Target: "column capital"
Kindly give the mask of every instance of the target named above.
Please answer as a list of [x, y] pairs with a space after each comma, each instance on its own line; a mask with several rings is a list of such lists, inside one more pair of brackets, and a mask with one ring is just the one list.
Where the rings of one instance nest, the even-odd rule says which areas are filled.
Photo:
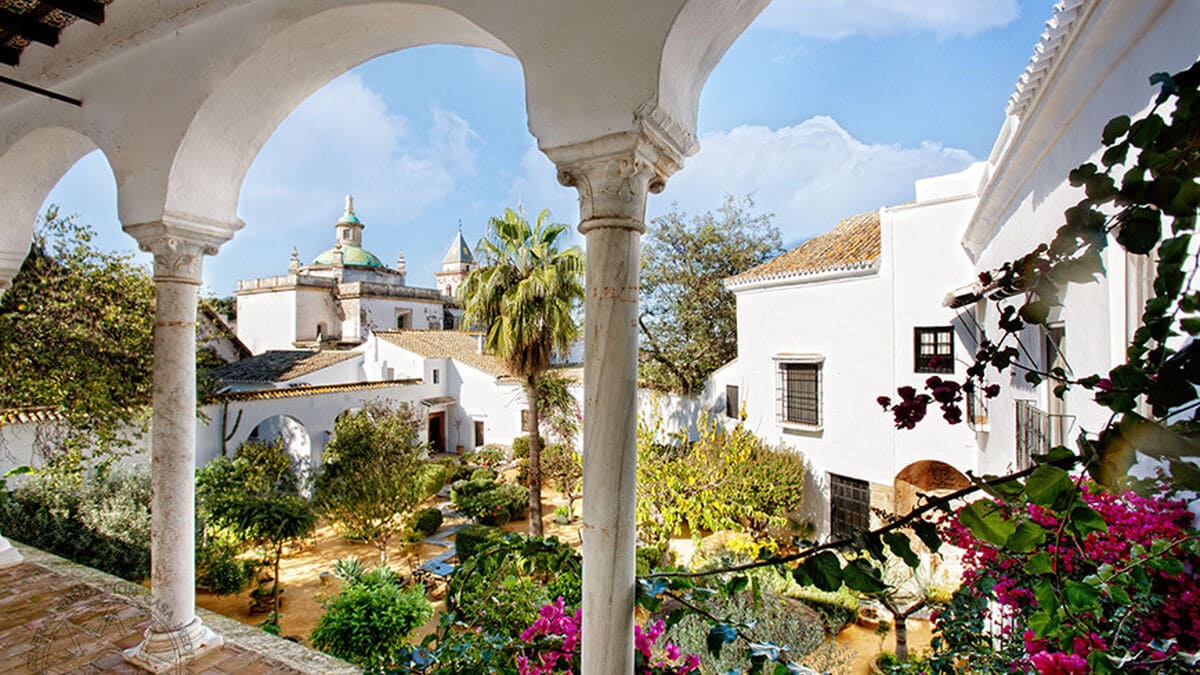
[[228, 223], [164, 214], [162, 220], [123, 226], [124, 231], [136, 239], [141, 250], [154, 255], [154, 280], [159, 281], [172, 281], [199, 285], [202, 280], [202, 264], [204, 255], [214, 255], [222, 244], [231, 239], [234, 233], [243, 226], [243, 222]]
[[578, 143], [544, 149], [545, 154], [556, 164], [558, 181], [565, 186], [577, 188], [580, 199], [580, 231], [584, 233], [596, 227], [614, 227], [644, 231], [644, 216], [647, 193], [660, 193], [665, 187], [667, 178], [683, 166], [684, 155], [694, 152], [695, 146], [679, 143], [679, 133], [672, 133], [655, 118], [638, 114], [636, 130], [615, 133]]

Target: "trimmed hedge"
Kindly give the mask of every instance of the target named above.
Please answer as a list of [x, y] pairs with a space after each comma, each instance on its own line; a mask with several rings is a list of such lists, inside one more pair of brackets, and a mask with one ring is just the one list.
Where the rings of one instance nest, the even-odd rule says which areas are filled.
[[443, 521], [443, 514], [437, 507], [430, 507], [419, 511], [412, 517], [411, 524], [411, 528], [415, 531], [427, 537], [431, 536], [437, 532]]
[[[488, 487], [476, 492], [466, 493], [460, 492], [455, 501], [458, 510], [485, 525], [501, 525], [521, 516], [528, 507], [529, 490], [522, 486], [490, 483]], [[477, 481], [470, 481], [465, 487], [472, 488]]]
[[487, 549], [503, 541], [503, 533], [499, 528], [480, 524], [468, 524], [458, 530], [455, 536], [456, 554], [461, 564], [474, 557], [479, 551]]

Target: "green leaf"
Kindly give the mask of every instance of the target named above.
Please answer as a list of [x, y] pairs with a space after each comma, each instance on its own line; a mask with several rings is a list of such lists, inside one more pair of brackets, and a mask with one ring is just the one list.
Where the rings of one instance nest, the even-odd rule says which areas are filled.
[[706, 638], [706, 646], [708, 651], [714, 658], [719, 657], [721, 651], [724, 645], [736, 641], [738, 634], [736, 629], [729, 625], [725, 624], [718, 624], [713, 626]]
[[937, 552], [941, 545], [941, 540], [938, 534], [936, 526], [924, 520], [916, 520], [912, 524], [915, 533], [925, 546], [933, 552]]
[[1029, 476], [1026, 482], [1026, 493], [1030, 501], [1035, 504], [1047, 507], [1062, 506], [1074, 496], [1077, 489], [1070, 479], [1069, 474], [1063, 469], [1050, 465], [1041, 465]]
[[728, 583], [725, 586], [725, 591], [727, 595], [733, 595], [742, 591], [749, 586], [749, 578], [745, 575], [736, 575], [730, 579]]
[[1047, 319], [1050, 309], [1048, 304], [1040, 300], [1036, 300], [1027, 303], [1020, 308], [1019, 313], [1020, 317], [1028, 323], [1042, 325]]
[[861, 560], [853, 560], [848, 563], [842, 572], [844, 584], [849, 588], [867, 594], [878, 594], [889, 588], [884, 584], [875, 570]]
[[1071, 512], [1071, 524], [1072, 528], [1081, 538], [1092, 532], [1108, 532], [1108, 526], [1102, 518], [1096, 511], [1085, 505], [1081, 505], [1075, 507]]
[[1045, 551], [1041, 551], [1028, 558], [1026, 562], [1024, 568], [1028, 574], [1037, 576], [1038, 575], [1048, 574], [1052, 572], [1051, 560], [1049, 554]]
[[1059, 605], [1058, 597], [1055, 592], [1055, 588], [1050, 579], [1040, 579], [1034, 585], [1032, 590], [1041, 608], [1048, 612], [1057, 612]]
[[1148, 254], [1158, 242], [1161, 236], [1161, 216], [1159, 211], [1144, 207], [1134, 207], [1127, 212], [1128, 214], [1117, 236], [1117, 241], [1131, 253], [1138, 254]]
[[808, 575], [816, 587], [827, 592], [834, 592], [843, 584], [843, 575], [841, 563], [836, 555], [826, 551], [809, 558], [803, 562]]
[[1058, 627], [1059, 623], [1058, 617], [1043, 610], [1038, 610], [1030, 615], [1028, 620], [1030, 628], [1034, 631], [1037, 637], [1042, 638], [1047, 636]]
[[1101, 596], [1100, 590], [1089, 584], [1071, 580], [1065, 582], [1064, 591], [1064, 595], [1066, 600], [1073, 609], [1080, 610], [1086, 610], [1098, 606], [1098, 602]]
[[1123, 605], [1128, 605], [1132, 601], [1124, 586], [1116, 584], [1110, 584], [1106, 586], [1107, 592], [1113, 601]]
[[997, 546], [1003, 546], [1016, 529], [1015, 525], [1004, 518], [1005, 510], [994, 502], [985, 499], [973, 502], [962, 509], [959, 515], [960, 521], [970, 529], [973, 535], [982, 540]]
[[1042, 527], [1031, 521], [1022, 521], [1017, 526], [1015, 531], [1007, 540], [1006, 544], [1009, 549], [1021, 553], [1028, 553], [1045, 541], [1046, 532]]
[[885, 541], [894, 554], [903, 560], [908, 567], [915, 569], [920, 565], [920, 558], [912, 551], [908, 536], [898, 532], [889, 532], [884, 537]]
[[1105, 145], [1111, 145], [1117, 141], [1120, 137], [1127, 133], [1131, 125], [1131, 118], [1127, 115], [1123, 115], [1113, 118], [1106, 124], [1102, 132], [1102, 143]]

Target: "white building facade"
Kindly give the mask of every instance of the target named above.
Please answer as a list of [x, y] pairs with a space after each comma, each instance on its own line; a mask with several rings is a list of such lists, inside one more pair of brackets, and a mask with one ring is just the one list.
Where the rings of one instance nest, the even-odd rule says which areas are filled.
[[386, 267], [377, 256], [363, 247], [363, 223], [355, 213], [352, 197], [347, 196], [345, 211], [335, 225], [335, 245], [317, 256], [311, 264], [301, 265], [294, 249], [287, 274], [240, 281], [236, 292], [238, 337], [256, 354], [266, 351], [334, 344], [344, 346], [362, 344], [371, 330], [454, 328], [462, 312], [453, 301], [453, 290], [473, 267], [470, 250], [459, 230], [437, 279], [438, 289], [406, 286], [406, 265], [402, 251], [398, 253], [396, 268]]

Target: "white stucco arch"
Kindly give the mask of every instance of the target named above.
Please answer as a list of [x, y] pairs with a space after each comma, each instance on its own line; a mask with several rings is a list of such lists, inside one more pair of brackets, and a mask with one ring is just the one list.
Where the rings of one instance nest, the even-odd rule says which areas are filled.
[[480, 47], [506, 54], [512, 53], [502, 42], [456, 12], [436, 6], [374, 2], [326, 9], [287, 26], [237, 64], [235, 68], [203, 102], [190, 123], [161, 185], [157, 186], [165, 213], [183, 214], [214, 222], [234, 223], [241, 184], [248, 169], [275, 129], [296, 107], [319, 88], [358, 65], [385, 54], [416, 46], [443, 44]]
[[80, 158], [97, 148], [97, 144], [84, 134], [66, 127], [52, 126], [38, 128], [21, 136], [0, 154], [0, 203], [6, 206], [0, 213], [0, 289], [6, 288], [28, 254], [39, 209], [48, 194], [63, 176]]

